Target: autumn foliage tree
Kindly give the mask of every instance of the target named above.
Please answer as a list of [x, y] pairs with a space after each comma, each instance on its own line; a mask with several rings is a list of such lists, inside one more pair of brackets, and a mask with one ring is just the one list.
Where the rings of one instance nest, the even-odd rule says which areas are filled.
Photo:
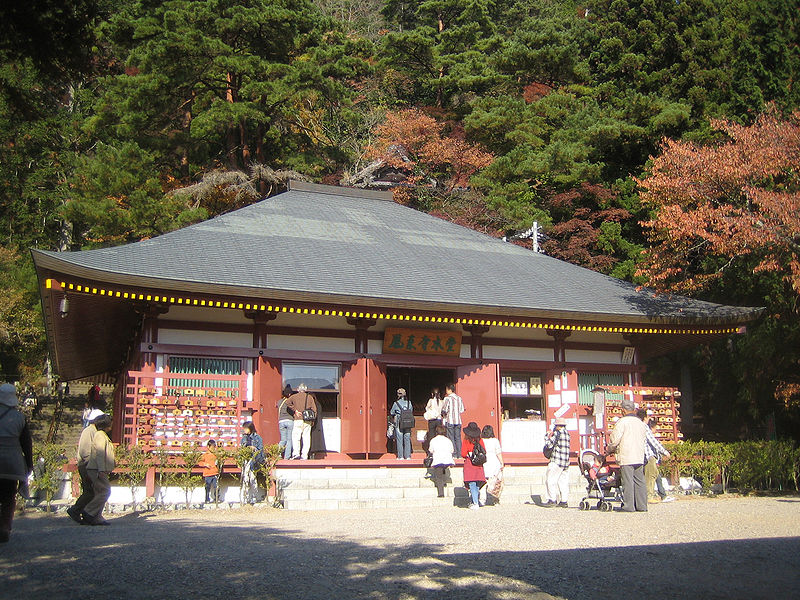
[[663, 288], [690, 291], [702, 288], [711, 280], [720, 278], [727, 267], [738, 261], [752, 263], [754, 272], [778, 272], [796, 293], [800, 294], [800, 127], [800, 110], [783, 121], [772, 110], [762, 116], [750, 127], [724, 121], [712, 121], [713, 126], [726, 135], [719, 144], [705, 146], [679, 141], [665, 141], [662, 154], [654, 160], [649, 176], [642, 180], [642, 200], [656, 212], [655, 218], [643, 224], [649, 232], [650, 247], [642, 272], [652, 284]]
[[728, 304], [754, 304], [767, 307], [762, 321], [749, 327], [749, 334], [709, 349], [699, 362], [705, 365], [712, 388], [709, 395], [725, 400], [717, 412], [732, 417], [749, 417], [753, 423], [771, 413], [786, 411], [797, 432], [800, 427], [800, 280], [800, 111], [783, 118], [771, 109], [749, 126], [715, 120], [712, 125], [724, 135], [717, 144], [703, 146], [688, 142], [665, 141], [662, 154], [653, 160], [650, 174], [640, 181], [642, 199], [655, 213], [654, 219], [643, 223], [650, 242], [640, 272], [654, 287], [667, 291], [675, 290]]
[[[389, 112], [384, 123], [376, 127], [376, 140], [368, 152], [374, 158], [381, 158], [390, 166], [413, 171], [414, 180], [441, 185], [448, 193], [458, 187], [467, 187], [471, 176], [491, 163], [493, 157], [478, 146], [467, 141], [462, 127], [458, 124], [447, 126], [418, 109], [410, 109], [397, 112]], [[404, 152], [396, 152], [399, 147]]]

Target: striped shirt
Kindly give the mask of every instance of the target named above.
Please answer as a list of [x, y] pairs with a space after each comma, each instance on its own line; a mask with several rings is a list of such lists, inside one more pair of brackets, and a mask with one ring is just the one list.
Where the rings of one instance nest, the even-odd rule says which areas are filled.
[[659, 460], [661, 456], [666, 454], [668, 452], [653, 433], [650, 427], [646, 427], [646, 438], [644, 458], [644, 463], [646, 464], [652, 456], [658, 460]]
[[461, 397], [454, 393], [446, 395], [443, 400], [442, 409], [444, 414], [443, 419], [443, 425], [462, 425], [461, 415], [464, 411], [464, 405]]
[[554, 435], [548, 438], [544, 447], [551, 447], [553, 451], [549, 462], [565, 469], [569, 467], [570, 459], [570, 436], [568, 431], [563, 427], [558, 427]]

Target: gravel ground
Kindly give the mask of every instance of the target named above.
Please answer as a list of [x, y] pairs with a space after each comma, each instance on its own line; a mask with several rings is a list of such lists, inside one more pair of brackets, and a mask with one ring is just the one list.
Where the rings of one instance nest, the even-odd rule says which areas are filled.
[[519, 505], [501, 505], [476, 511], [451, 507], [307, 512], [248, 507], [241, 509], [145, 513], [110, 516], [110, 527], [79, 527], [62, 514], [28, 513], [16, 519], [11, 543], [0, 545], [0, 599], [123, 598], [336, 599], [497, 598], [623, 598], [800, 598], [800, 496], [765, 498], [706, 498], [684, 497], [675, 502], [651, 506], [649, 513], [627, 514]]

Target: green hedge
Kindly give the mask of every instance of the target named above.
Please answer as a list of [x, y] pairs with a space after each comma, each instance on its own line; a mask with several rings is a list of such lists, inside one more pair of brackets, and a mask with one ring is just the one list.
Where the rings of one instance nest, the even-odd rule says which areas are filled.
[[721, 483], [724, 492], [729, 486], [745, 490], [800, 490], [800, 449], [794, 441], [785, 440], [769, 441], [745, 441], [730, 443], [709, 442], [701, 440], [694, 442], [687, 441], [676, 444], [665, 444], [672, 456], [662, 460], [662, 468], [665, 474], [670, 475], [673, 479], [678, 476], [693, 477], [700, 482], [704, 490], [710, 490], [713, 483]]

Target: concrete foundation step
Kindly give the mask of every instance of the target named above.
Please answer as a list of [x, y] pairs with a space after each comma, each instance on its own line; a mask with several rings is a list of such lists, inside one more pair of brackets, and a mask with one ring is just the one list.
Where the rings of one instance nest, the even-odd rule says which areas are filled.
[[[444, 479], [423, 467], [402, 467], [281, 468], [277, 472], [277, 500], [288, 510], [304, 510], [401, 507], [406, 506], [440, 506], [444, 505], [467, 506], [470, 502], [469, 494], [463, 483], [461, 469], [457, 467], [449, 469]], [[501, 500], [504, 504], [540, 502], [545, 493], [544, 475], [546, 467], [507, 467], [504, 471], [504, 487]], [[582, 496], [585, 486], [580, 480], [577, 469], [570, 469], [570, 502], [576, 505]]]

